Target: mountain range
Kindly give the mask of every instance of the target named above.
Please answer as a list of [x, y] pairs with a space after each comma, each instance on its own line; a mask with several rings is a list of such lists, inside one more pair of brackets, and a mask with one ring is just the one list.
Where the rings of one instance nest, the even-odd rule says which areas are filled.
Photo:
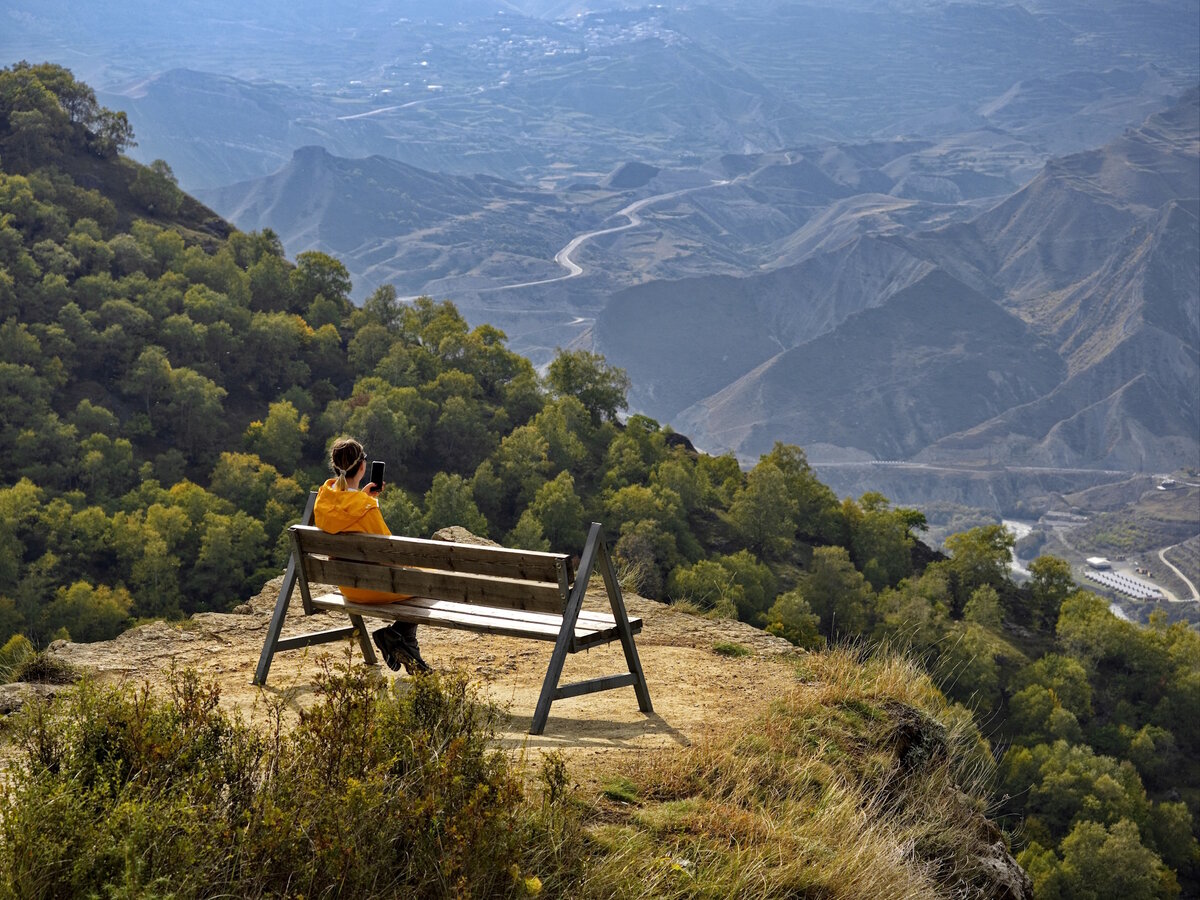
[[[680, 393], [655, 411], [702, 441], [754, 456], [777, 439], [826, 448], [836, 457], [899, 458], [938, 463], [1002, 459], [1014, 465], [1077, 466], [1150, 470], [1193, 464], [1200, 449], [1200, 295], [1197, 199], [1200, 194], [1200, 93], [1194, 91], [1182, 102], [1097, 150], [1053, 160], [1028, 185], [973, 218], [926, 231], [855, 236], [815, 249], [804, 263], [770, 277], [794, 302], [770, 302], [771, 290], [748, 289], [758, 302], [738, 307], [739, 329], [781, 336], [783, 345], [766, 356], [763, 345], [744, 348], [740, 377], [692, 399]], [[624, 349], [650, 329], [642, 316], [649, 288], [631, 288], [614, 298], [596, 322], [596, 345], [629, 369], [635, 385], [655, 382], [644, 348]], [[687, 347], [693, 334], [717, 334], [727, 327], [722, 317], [692, 308], [672, 341]], [[852, 282], [848, 295], [872, 299], [862, 308], [841, 306], [811, 278], [817, 268], [837, 272], [834, 283]], [[798, 339], [778, 318], [792, 308], [802, 309], [809, 331]], [[697, 361], [696, 395], [712, 387], [711, 370]], [[680, 298], [695, 292], [686, 282], [669, 293]], [[876, 288], [882, 267], [891, 295]]]
[[1068, 153], [1109, 139], [1112, 126], [1138, 121], [1195, 75], [1200, 46], [1192, 0], [1038, 0], [1017, 5], [1003, 0], [810, 0], [804, 3], [720, 0], [676, 6], [548, 0], [326, 3], [187, 0], [165, 5], [141, 0], [9, 0], [1, 14], [0, 56], [58, 61], [98, 88], [102, 103], [127, 112], [138, 136], [137, 159], [170, 161], [185, 190], [217, 187], [272, 173], [307, 143], [350, 158], [377, 154], [431, 170], [541, 182], [578, 172], [605, 172], [629, 158], [667, 167], [724, 153], [748, 154], [827, 140], [860, 143], [870, 138], [937, 137], [995, 128], [1052, 153]]
[[[1155, 470], [1193, 464], [1200, 448], [1197, 199], [1200, 194], [1198, 92], [1098, 148], [1051, 159], [1021, 188], [1016, 183], [1036, 152], [1010, 135], [981, 136], [821, 144], [767, 154], [725, 154], [693, 167], [665, 169], [633, 163], [561, 186], [529, 186], [485, 176], [438, 175], [380, 157], [350, 160], [303, 148], [275, 175], [199, 195], [245, 228], [273, 227], [289, 246], [317, 247], [341, 255], [366, 291], [375, 282], [452, 298], [468, 316], [508, 329], [516, 348], [536, 359], [558, 345], [590, 346], [630, 372], [634, 407], [689, 433], [700, 445], [753, 458], [779, 439], [805, 445], [816, 460], [905, 459], [941, 464], [1003, 459], [1015, 465]], [[582, 275], [574, 279], [553, 259], [575, 234], [592, 235], [571, 253]]]
[[631, 374], [631, 406], [690, 434], [699, 446], [752, 459], [778, 439], [800, 443], [825, 464], [898, 459], [925, 465], [1157, 470], [1200, 465], [1197, 101], [1200, 16], [1193, 0], [1029, 0], [1023, 3], [896, 0], [708, 2], [677, 7], [528, 0], [338, 4], [182, 0], [177, 5], [11, 0], [0, 49], [12, 57], [59, 59], [99, 86], [102, 103], [128, 111], [143, 159], [167, 159], [183, 187], [244, 229], [274, 229], [290, 254], [321, 249], [345, 261], [360, 301], [380, 285], [454, 301], [470, 322], [501, 326], [515, 349], [543, 365], [560, 345], [594, 348]]

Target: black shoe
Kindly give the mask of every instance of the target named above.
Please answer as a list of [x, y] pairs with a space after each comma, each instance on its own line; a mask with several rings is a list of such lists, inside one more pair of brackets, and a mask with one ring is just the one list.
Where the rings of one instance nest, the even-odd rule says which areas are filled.
[[429, 673], [433, 669], [421, 658], [419, 647], [415, 635], [415, 627], [412, 632], [397, 636], [389, 635], [390, 641], [395, 654], [403, 665], [408, 674]]
[[398, 656], [394, 644], [394, 635], [386, 628], [376, 630], [373, 635], [373, 640], [387, 666], [394, 671], [399, 671], [402, 664], [401, 660]]

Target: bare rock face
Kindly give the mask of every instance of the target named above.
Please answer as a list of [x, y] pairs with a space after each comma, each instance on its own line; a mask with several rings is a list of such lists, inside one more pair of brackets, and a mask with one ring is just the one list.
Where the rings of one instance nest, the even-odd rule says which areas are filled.
[[486, 538], [478, 536], [461, 526], [449, 526], [436, 531], [433, 535], [433, 540], [489, 546], [502, 546], [496, 542]]
[[979, 879], [981, 886], [978, 896], [990, 900], [1033, 900], [1033, 882], [1008, 851], [1004, 841], [998, 840], [988, 847], [987, 853], [977, 858], [976, 864], [983, 877]]
[[63, 685], [18, 682], [10, 684], [0, 685], [0, 716], [6, 716], [18, 710], [26, 703], [35, 698], [48, 700], [67, 687]]

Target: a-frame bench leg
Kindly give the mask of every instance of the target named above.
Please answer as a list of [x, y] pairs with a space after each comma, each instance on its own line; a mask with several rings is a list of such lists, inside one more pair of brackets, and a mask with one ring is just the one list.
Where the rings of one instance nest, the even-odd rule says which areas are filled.
[[601, 571], [606, 587], [629, 672], [634, 676], [634, 686], [640, 711], [648, 714], [653, 712], [652, 706], [643, 671], [634, 641], [622, 595], [613, 568], [606, 541], [601, 537], [599, 542]]
[[[267, 634], [253, 681], [255, 685], [261, 686], [265, 685], [271, 663], [280, 635], [297, 579], [297, 565], [294, 552], [290, 554], [279, 596], [269, 624]], [[310, 492], [301, 521], [302, 525], [311, 525], [316, 496], [316, 492]]]
[[[600, 523], [592, 523], [581, 557], [575, 583], [564, 612], [562, 628], [557, 638], [535, 711], [530, 734], [539, 735], [543, 733], [552, 703], [556, 696], [570, 696], [631, 684], [635, 687], [640, 710], [645, 713], [653, 712], [648, 691], [621, 594], [614, 575]], [[629, 671], [627, 675], [602, 678], [569, 686], [561, 692], [558, 686], [565, 660], [573, 642], [575, 626], [581, 610], [589, 579], [598, 562], [600, 564]]]
[[376, 665], [378, 661], [376, 657], [369, 632], [362, 617], [358, 615], [350, 614], [349, 618], [357, 634], [361, 650], [364, 657], [364, 663], [367, 665]]
[[530, 735], [539, 735], [543, 733], [565, 661], [574, 637], [574, 629], [586, 593], [587, 583], [596, 560], [599, 526], [594, 523], [584, 547], [574, 586], [564, 610], [563, 623], [555, 644], [539, 698], [530, 730]]

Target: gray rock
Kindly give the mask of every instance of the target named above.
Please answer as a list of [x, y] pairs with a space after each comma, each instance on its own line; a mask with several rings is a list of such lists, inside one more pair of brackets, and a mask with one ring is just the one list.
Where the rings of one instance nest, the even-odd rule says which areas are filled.
[[19, 710], [32, 699], [51, 699], [68, 686], [61, 685], [17, 682], [10, 684], [0, 685], [0, 715], [9, 715]]

